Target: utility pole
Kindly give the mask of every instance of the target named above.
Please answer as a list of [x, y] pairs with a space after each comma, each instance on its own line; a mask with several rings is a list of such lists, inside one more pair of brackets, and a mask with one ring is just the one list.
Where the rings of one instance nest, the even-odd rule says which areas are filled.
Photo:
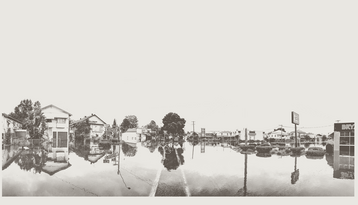
[[193, 122], [193, 134], [195, 132], [194, 125], [195, 125], [195, 121], [191, 121]]

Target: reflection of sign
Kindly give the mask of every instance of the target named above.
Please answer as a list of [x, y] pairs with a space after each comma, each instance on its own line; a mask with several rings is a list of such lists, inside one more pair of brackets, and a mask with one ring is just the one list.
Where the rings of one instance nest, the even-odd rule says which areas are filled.
[[205, 142], [201, 142], [201, 153], [205, 153]]
[[201, 128], [201, 136], [204, 137], [205, 137], [205, 128]]
[[335, 123], [334, 126], [334, 131], [354, 131], [355, 125], [354, 123]]
[[299, 115], [296, 113], [292, 111], [291, 114], [291, 119], [293, 124], [299, 125]]
[[337, 170], [335, 171], [334, 172], [334, 178], [343, 179], [354, 179], [354, 171], [352, 170]]
[[294, 184], [298, 181], [299, 177], [299, 169], [297, 169], [297, 170], [291, 173], [291, 184]]

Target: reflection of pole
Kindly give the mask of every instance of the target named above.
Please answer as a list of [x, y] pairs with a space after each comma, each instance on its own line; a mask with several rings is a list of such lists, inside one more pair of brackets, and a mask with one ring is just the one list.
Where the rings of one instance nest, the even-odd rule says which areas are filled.
[[244, 196], [247, 196], [247, 154], [245, 154], [245, 162], [244, 177]]
[[[194, 155], [194, 144], [193, 144], [193, 149], [192, 149], [192, 160]], [[194, 142], [193, 142], [194, 143]]]

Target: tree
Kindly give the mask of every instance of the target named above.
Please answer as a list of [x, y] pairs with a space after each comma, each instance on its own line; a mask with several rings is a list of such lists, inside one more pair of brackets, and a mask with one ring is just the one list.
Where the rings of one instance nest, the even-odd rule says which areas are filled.
[[145, 127], [146, 129], [150, 129], [150, 130], [158, 132], [159, 128], [155, 121], [154, 120], [150, 120], [152, 121], [147, 125]]
[[36, 101], [33, 105], [31, 100], [22, 100], [18, 106], [14, 108], [14, 112], [10, 113], [9, 116], [13, 117], [23, 122], [22, 129], [26, 129], [28, 132], [31, 138], [36, 139], [42, 138], [47, 128], [46, 123], [46, 119], [41, 109], [41, 105], [39, 101]]
[[120, 126], [120, 129], [122, 133], [126, 132], [130, 127], [131, 123], [130, 122], [126, 117], [125, 120], [124, 118]]
[[185, 134], [184, 129], [186, 121], [184, 118], [179, 118], [181, 117], [177, 114], [172, 112], [170, 112], [162, 119], [163, 125], [162, 130], [169, 132], [167, 133], [172, 135], [177, 136], [177, 135], [182, 136]]
[[116, 128], [117, 126], [116, 119], [114, 119], [112, 126], [112, 128]]
[[87, 119], [82, 121], [81, 121], [77, 123], [73, 124], [73, 126], [75, 129], [75, 136], [79, 136], [83, 137], [89, 134], [91, 129], [89, 121], [89, 119]]
[[130, 124], [129, 128], [137, 128], [138, 126], [138, 120], [136, 116], [134, 115], [129, 115], [125, 117], [125, 118], [129, 120]]

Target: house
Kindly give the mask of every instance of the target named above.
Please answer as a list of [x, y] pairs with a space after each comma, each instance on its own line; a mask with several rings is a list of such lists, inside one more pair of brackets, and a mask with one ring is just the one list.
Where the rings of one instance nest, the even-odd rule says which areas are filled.
[[28, 134], [26, 130], [22, 129], [23, 123], [19, 120], [12, 117], [4, 113], [2, 113], [2, 125], [3, 129], [1, 130], [2, 138], [2, 142], [6, 144], [13, 144], [16, 140], [17, 139], [24, 139], [28, 138]]
[[69, 138], [70, 128], [69, 123], [71, 114], [68, 112], [56, 106], [51, 104], [51, 105], [46, 106], [41, 109], [46, 119], [47, 130], [45, 131], [44, 138], [47, 138], [51, 143], [52, 141], [51, 150], [54, 156], [55, 159], [56, 157], [56, 153], [59, 152], [63, 152], [67, 153], [68, 152], [69, 144]]
[[288, 139], [290, 138], [288, 134], [288, 133], [285, 132], [280, 130], [278, 130], [268, 133], [268, 138], [271, 139]]
[[[127, 132], [122, 133], [122, 135], [121, 139], [126, 142], [132, 143], [136, 143], [139, 142], [140, 136], [141, 136], [141, 132], [136, 128], [131, 128], [126, 131]], [[140, 132], [138, 134], [137, 130], [138, 131]]]
[[97, 140], [99, 139], [105, 134], [106, 130], [106, 123], [100, 118], [95, 114], [91, 114], [90, 116], [85, 116], [85, 117], [80, 119], [80, 120], [75, 121], [71, 124], [71, 128], [74, 133], [75, 131], [75, 125], [78, 123], [88, 120], [90, 127], [90, 133], [85, 137], [84, 142], [89, 139], [93, 139]]

